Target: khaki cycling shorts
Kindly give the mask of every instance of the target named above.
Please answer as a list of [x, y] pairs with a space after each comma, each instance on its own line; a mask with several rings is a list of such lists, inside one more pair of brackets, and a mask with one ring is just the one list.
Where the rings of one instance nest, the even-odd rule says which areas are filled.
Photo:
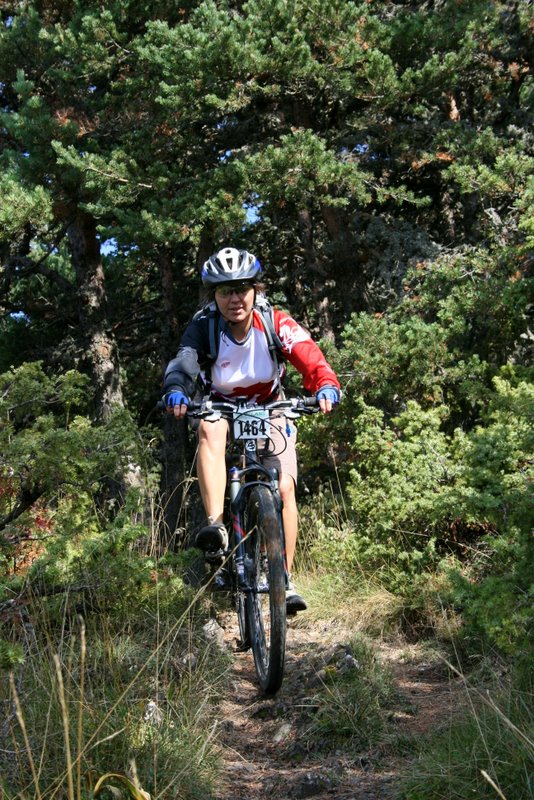
[[[265, 466], [270, 469], [275, 468], [281, 473], [292, 476], [296, 486], [298, 474], [296, 449], [297, 429], [292, 420], [288, 420], [281, 414], [272, 414], [270, 421], [270, 439], [258, 440], [258, 452]], [[194, 420], [190, 427], [194, 430], [198, 430], [198, 420]], [[287, 431], [289, 428], [289, 436]]]
[[[265, 466], [269, 468], [277, 468], [280, 473], [289, 474], [297, 485], [298, 472], [296, 451], [297, 429], [292, 420], [288, 420], [282, 415], [272, 414], [270, 421], [270, 439], [258, 442], [258, 451]], [[288, 436], [287, 429], [290, 431]]]

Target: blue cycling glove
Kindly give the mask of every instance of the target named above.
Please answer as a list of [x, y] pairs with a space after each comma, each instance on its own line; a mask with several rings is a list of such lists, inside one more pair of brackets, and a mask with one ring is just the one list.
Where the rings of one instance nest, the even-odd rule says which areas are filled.
[[167, 407], [173, 407], [178, 406], [183, 404], [187, 406], [189, 403], [189, 399], [183, 392], [179, 391], [173, 391], [166, 394], [165, 399], [165, 403]]
[[322, 399], [331, 401], [332, 405], [338, 404], [340, 400], [340, 394], [339, 390], [335, 387], [331, 386], [323, 386], [316, 394], [317, 401]]

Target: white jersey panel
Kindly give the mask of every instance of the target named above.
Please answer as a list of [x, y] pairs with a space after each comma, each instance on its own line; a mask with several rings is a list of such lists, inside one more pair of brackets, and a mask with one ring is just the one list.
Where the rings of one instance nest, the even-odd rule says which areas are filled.
[[248, 387], [255, 387], [263, 383], [265, 387], [274, 386], [277, 379], [276, 365], [269, 351], [267, 340], [263, 330], [253, 326], [244, 341], [239, 343], [235, 342], [225, 333], [221, 334], [218, 356], [211, 369], [212, 390], [224, 396], [231, 396]]

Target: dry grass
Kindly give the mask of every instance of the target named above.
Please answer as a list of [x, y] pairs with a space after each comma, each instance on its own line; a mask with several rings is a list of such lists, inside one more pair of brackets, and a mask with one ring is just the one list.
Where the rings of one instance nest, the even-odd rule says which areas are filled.
[[303, 618], [297, 618], [297, 624], [310, 624], [329, 621], [336, 630], [344, 629], [350, 632], [360, 631], [382, 636], [390, 634], [396, 630], [402, 617], [405, 606], [403, 598], [367, 581], [362, 578], [358, 587], [347, 587], [343, 580], [336, 576], [317, 570], [297, 575], [296, 579], [299, 590], [305, 597], [308, 603], [308, 610]]
[[50, 609], [33, 607], [32, 641], [25, 643], [26, 657], [24, 665], [13, 668], [9, 681], [0, 690], [0, 700], [8, 712], [0, 746], [0, 796], [6, 800], [50, 800], [57, 799], [80, 800], [94, 793], [99, 779], [102, 788], [110, 782], [112, 774], [119, 775], [122, 796], [143, 797], [142, 790], [155, 800], [172, 794], [190, 799], [208, 796], [218, 773], [217, 729], [212, 722], [214, 704], [228, 668], [228, 659], [210, 643], [199, 638], [198, 608], [202, 603], [202, 593], [168, 598], [174, 587], [165, 579], [160, 586], [156, 575], [142, 604], [132, 609], [132, 619], [116, 619], [104, 613], [76, 621], [65, 608], [62, 621], [50, 617]]

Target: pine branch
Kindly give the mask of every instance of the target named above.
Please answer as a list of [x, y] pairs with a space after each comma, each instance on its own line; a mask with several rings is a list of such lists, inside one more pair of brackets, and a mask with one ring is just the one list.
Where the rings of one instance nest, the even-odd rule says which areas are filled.
[[18, 502], [11, 512], [0, 519], [0, 531], [5, 529], [8, 525], [21, 516], [26, 511], [34, 505], [37, 500], [41, 497], [44, 492], [43, 488], [37, 486], [33, 490], [23, 489]]

